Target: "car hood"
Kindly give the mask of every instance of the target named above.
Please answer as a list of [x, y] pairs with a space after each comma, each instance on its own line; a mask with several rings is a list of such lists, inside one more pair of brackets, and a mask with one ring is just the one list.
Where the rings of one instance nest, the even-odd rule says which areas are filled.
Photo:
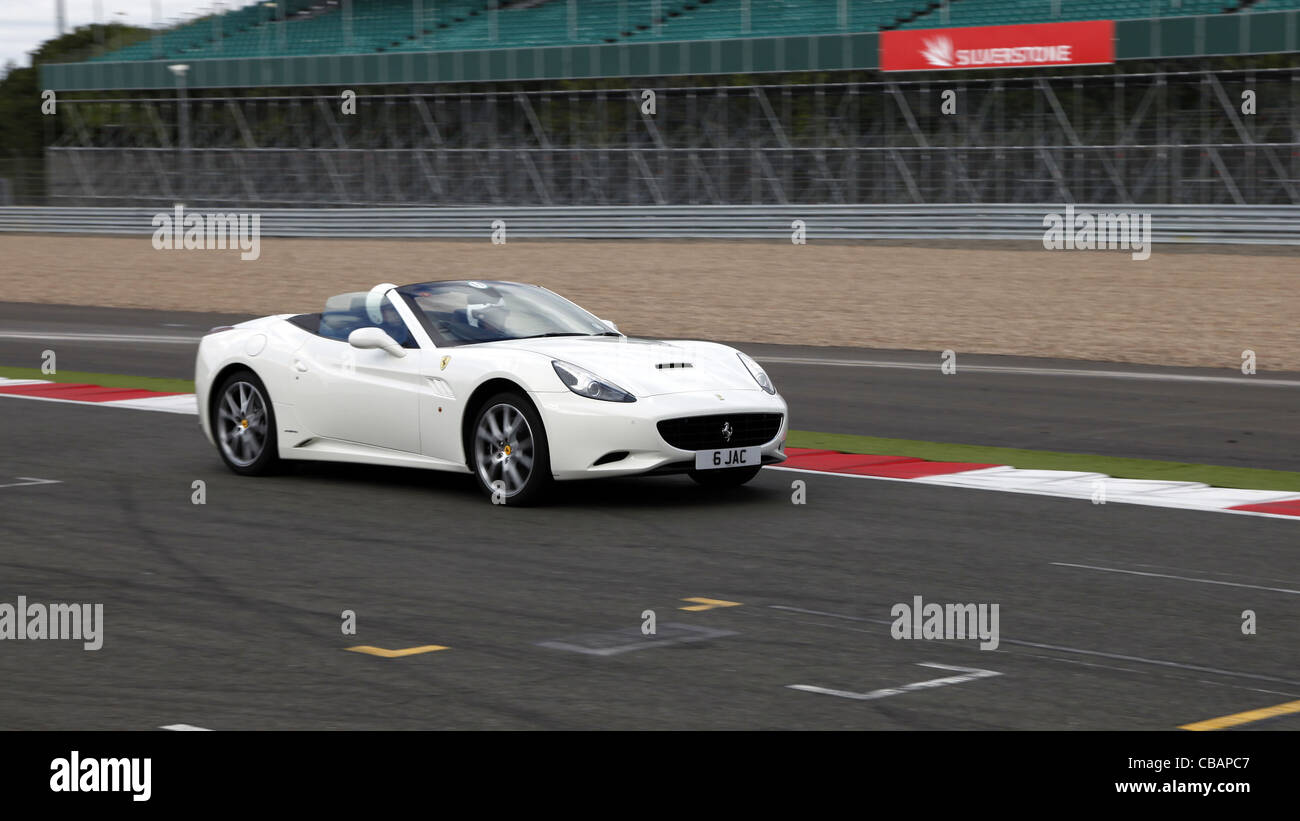
[[489, 344], [532, 352], [582, 367], [639, 397], [696, 391], [745, 390], [762, 390], [739, 358], [735, 349], [714, 343], [690, 341], [663, 341], [608, 337], [563, 337], [546, 339], [517, 340]]

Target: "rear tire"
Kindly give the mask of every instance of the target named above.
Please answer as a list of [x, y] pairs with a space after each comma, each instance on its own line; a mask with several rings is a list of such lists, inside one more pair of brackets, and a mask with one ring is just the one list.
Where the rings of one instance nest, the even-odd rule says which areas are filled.
[[507, 392], [491, 396], [478, 410], [466, 441], [467, 464], [483, 491], [493, 503], [514, 506], [534, 505], [547, 495], [554, 481], [550, 466], [548, 442], [540, 415], [531, 401], [518, 392]]
[[721, 488], [738, 487], [748, 482], [758, 475], [762, 466], [749, 467], [706, 470], [693, 470], [689, 472], [690, 477], [702, 486], [714, 488]]
[[262, 381], [251, 370], [239, 370], [227, 376], [214, 393], [210, 422], [219, 454], [228, 467], [234, 472], [243, 475], [264, 475], [273, 471], [279, 464], [277, 431], [273, 408], [269, 395]]

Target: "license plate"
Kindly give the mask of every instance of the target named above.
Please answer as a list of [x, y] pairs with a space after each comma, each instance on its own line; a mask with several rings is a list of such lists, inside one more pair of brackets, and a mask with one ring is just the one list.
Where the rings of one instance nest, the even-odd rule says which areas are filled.
[[761, 464], [761, 447], [750, 447], [746, 448], [735, 448], [696, 452], [695, 465], [696, 470], [713, 469], [719, 469], [756, 466]]

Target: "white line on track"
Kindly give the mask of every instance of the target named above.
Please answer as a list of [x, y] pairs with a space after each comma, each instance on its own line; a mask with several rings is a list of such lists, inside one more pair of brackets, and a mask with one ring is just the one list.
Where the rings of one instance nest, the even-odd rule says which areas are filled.
[[[1273, 676], [1203, 666], [1123, 654], [1011, 639], [1000, 637], [1000, 643], [1080, 655], [1141, 663], [1156, 666], [1207, 673], [1224, 676], [1272, 682], [1294, 686], [1300, 686], [1300, 681]], [[780, 605], [767, 605], [771, 609], [802, 614], [820, 616], [862, 623], [893, 624], [893, 620], [883, 619], [876, 619]]]
[[[1138, 675], [1150, 675], [1153, 671], [1136, 668], [1124, 667], [1093, 661], [1021, 652], [1001, 648], [995, 652], [1009, 655], [1094, 668], [1106, 669]], [[825, 616], [859, 622], [889, 625], [894, 622], [887, 619], [873, 619], [779, 605], [768, 605], [768, 609], [782, 610], [793, 613]], [[1202, 683], [1248, 691], [1275, 694], [1296, 698], [1300, 695], [1292, 692], [1255, 687], [1242, 683], [1215, 681], [1200, 679], [1189, 679]], [[800, 621], [796, 623], [813, 626], [828, 627], [872, 635], [882, 635], [882, 631], [869, 630], [843, 625], [834, 625], [816, 622]], [[1262, 678], [1300, 687], [1300, 682], [1264, 677], [1253, 674], [1228, 671], [1216, 671], [1216, 674], [1249, 678]], [[1134, 657], [1128, 657], [1134, 661], [1162, 665], [1162, 662]], [[1019, 644], [1029, 646], [1046, 646], [1001, 639], [1001, 643]], [[974, 647], [964, 646], [967, 651], [986, 652]], [[1092, 651], [1077, 651], [1087, 653]]]
[[1300, 694], [1290, 692], [1260, 688], [1252, 688], [1212, 681], [1211, 680], [1197, 679], [1198, 683], [1214, 686], [1225, 686], [1273, 695], [1278, 695], [1294, 699], [1300, 696]]
[[162, 725], [160, 729], [175, 731], [212, 731], [208, 728], [204, 728], [192, 725], [184, 724], [174, 724], [172, 725]]
[[[1167, 382], [1224, 383], [1278, 387], [1300, 387], [1300, 380], [1288, 379], [1270, 379], [1257, 376], [1219, 376], [1152, 372], [1076, 369], [1023, 366], [961, 365], [958, 372], [970, 372], [1120, 379]], [[831, 359], [814, 357], [765, 356], [754, 356], [760, 362], [822, 366], [939, 371], [939, 362], [929, 363], [876, 360]]]
[[[957, 488], [1071, 499], [1081, 498], [1071, 493], [1057, 493], [1045, 488], [976, 486], [959, 481], [956, 477], [968, 476], [981, 471], [969, 471], [950, 474], [943, 474], [916, 479], [840, 473], [828, 471], [789, 467], [779, 464], [763, 466], [765, 470], [783, 471], [848, 479], [860, 479]], [[1122, 504], [1151, 507], [1158, 507], [1279, 519], [1300, 522], [1300, 518], [1294, 515], [1216, 507], [1188, 505], [1168, 498], [1152, 497], [1140, 500], [1132, 498], [1110, 498], [1106, 504]], [[1300, 498], [1300, 494], [1278, 491], [1278, 500]]]
[[[192, 394], [134, 400], [117, 400], [101, 402], [93, 402], [16, 394], [0, 393], [0, 399], [7, 398], [35, 401], [60, 403], [94, 407], [105, 407], [132, 410], [144, 410], [193, 415], [197, 414], [197, 407], [192, 407], [192, 403], [183, 407], [175, 406], [171, 403], [159, 403], [162, 399], [176, 400], [183, 397], [193, 401]], [[155, 403], [147, 407], [137, 403]]]
[[197, 344], [202, 337], [192, 336], [142, 334], [81, 333], [71, 332], [34, 332], [0, 331], [0, 339], [47, 341], [86, 342], [146, 343], [169, 344]]
[[1248, 584], [1175, 575], [1137, 571], [1114, 568], [1059, 562], [1051, 562], [1055, 566], [1066, 567], [1157, 578], [1169, 579], [1216, 585], [1228, 586], [1283, 593], [1295, 595], [1300, 595], [1300, 590], [1271, 587]]
[[0, 485], [0, 488], [7, 488], [27, 486], [49, 484], [61, 483], [61, 480], [53, 480], [28, 477], [14, 477], [20, 480], [19, 482]]
[[1235, 572], [1227, 572], [1213, 571], [1200, 568], [1193, 569], [1159, 564], [1141, 563], [1133, 563], [1133, 567], [1177, 571], [1184, 573], [1196, 574], [1200, 576], [1226, 576], [1240, 578], [1255, 578], [1261, 580], [1275, 581], [1289, 583], [1294, 583], [1292, 579], [1287, 578], [1250, 576]]
[[887, 688], [861, 693], [824, 688], [810, 685], [787, 685], [788, 689], [830, 695], [858, 700], [873, 700], [901, 694], [967, 682], [1000, 675], [999, 672], [974, 668], [959, 667], [935, 663], [919, 663], [919, 666], [958, 672], [958, 675], [912, 683], [893, 688]]

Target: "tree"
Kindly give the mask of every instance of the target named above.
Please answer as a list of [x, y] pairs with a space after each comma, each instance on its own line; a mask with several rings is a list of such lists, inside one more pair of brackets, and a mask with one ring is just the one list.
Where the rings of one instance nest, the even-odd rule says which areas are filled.
[[11, 61], [6, 65], [0, 83], [0, 156], [34, 158], [43, 153], [45, 127], [41, 110], [41, 91], [38, 87], [40, 66], [45, 63], [80, 62], [100, 50], [99, 43], [112, 43], [121, 47], [145, 39], [153, 33], [148, 29], [114, 23], [105, 25], [88, 25], [43, 43], [32, 54], [32, 67], [22, 68]]

